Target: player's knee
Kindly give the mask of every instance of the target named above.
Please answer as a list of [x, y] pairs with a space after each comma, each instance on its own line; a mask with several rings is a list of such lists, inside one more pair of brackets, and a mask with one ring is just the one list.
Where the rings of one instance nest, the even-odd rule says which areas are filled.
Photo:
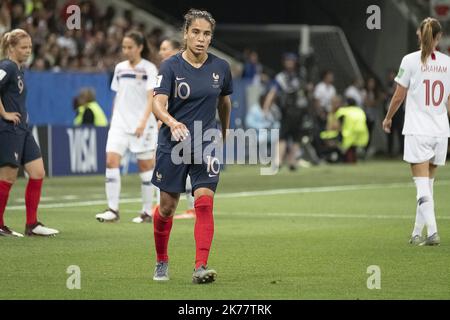
[[17, 176], [5, 176], [1, 178], [0, 179], [2, 181], [4, 181], [12, 185], [13, 184], [16, 182], [17, 178]]
[[176, 208], [176, 204], [170, 203], [161, 203], [159, 208], [159, 212], [162, 216], [167, 217], [173, 216], [175, 213]]
[[44, 178], [46, 174], [44, 167], [43, 169], [36, 170], [31, 173], [29, 173], [30, 178], [33, 179], [39, 180]]
[[139, 161], [138, 163], [139, 171], [142, 172], [146, 172], [154, 169], [154, 165], [153, 162], [149, 161]]
[[119, 168], [120, 167], [120, 163], [116, 159], [108, 158], [107, 157], [106, 166], [109, 169]]

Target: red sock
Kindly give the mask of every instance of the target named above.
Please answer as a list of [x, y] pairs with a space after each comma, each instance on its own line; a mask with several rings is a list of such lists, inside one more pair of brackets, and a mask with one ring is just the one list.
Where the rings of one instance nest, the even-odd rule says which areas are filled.
[[154, 234], [156, 253], [157, 251], [157, 262], [168, 262], [168, 244], [171, 230], [173, 221], [173, 217], [166, 218], [159, 214], [159, 206], [155, 211], [153, 215]]
[[196, 221], [195, 223], [194, 234], [196, 245], [196, 256], [195, 267], [196, 269], [202, 265], [206, 266], [207, 264], [209, 254], [214, 232], [213, 204], [213, 198], [209, 196], [200, 196], [195, 202]]
[[3, 218], [6, 206], [8, 200], [9, 194], [12, 184], [8, 182], [4, 181], [0, 181], [0, 227], [3, 226], [4, 226], [4, 222]]
[[37, 223], [37, 211], [41, 196], [41, 194], [43, 179], [32, 179], [30, 178], [27, 185], [25, 194], [26, 216], [26, 224], [29, 225]]

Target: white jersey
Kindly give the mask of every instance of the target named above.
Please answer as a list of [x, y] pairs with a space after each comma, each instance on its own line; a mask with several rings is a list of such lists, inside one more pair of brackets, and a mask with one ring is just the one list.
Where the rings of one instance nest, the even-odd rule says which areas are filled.
[[447, 104], [450, 93], [450, 57], [439, 52], [434, 52], [427, 60], [424, 66], [421, 61], [421, 50], [407, 55], [403, 58], [398, 74], [395, 81], [402, 86], [408, 88], [405, 112], [405, 121], [403, 131], [403, 135], [416, 135], [436, 137], [449, 137], [450, 133], [449, 122], [447, 114]]
[[[119, 128], [127, 133], [134, 134], [138, 125], [144, 114], [147, 106], [148, 91], [154, 89], [158, 72], [156, 66], [148, 60], [142, 59], [133, 69], [128, 60], [121, 62], [116, 65], [111, 85], [111, 89], [117, 93], [115, 99], [113, 114], [111, 122], [111, 127]], [[151, 114], [147, 123], [146, 130], [157, 126], [156, 120], [153, 114]]]

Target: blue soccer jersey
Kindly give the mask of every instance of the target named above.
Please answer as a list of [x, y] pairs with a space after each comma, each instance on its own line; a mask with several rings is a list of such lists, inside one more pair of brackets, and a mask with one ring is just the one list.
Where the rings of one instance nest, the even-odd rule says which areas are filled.
[[[157, 80], [157, 84], [154, 90], [155, 94], [164, 94], [168, 96], [168, 112], [178, 121], [186, 125], [191, 134], [191, 139], [193, 139], [194, 129], [194, 121], [201, 121], [202, 127], [202, 132], [212, 128], [217, 128], [216, 115], [217, 104], [219, 96], [226, 96], [232, 94], [232, 79], [229, 64], [224, 60], [208, 52], [208, 58], [201, 67], [195, 68], [184, 59], [180, 52], [162, 63]], [[158, 142], [158, 150], [164, 152], [169, 152], [178, 143], [175, 141], [171, 141], [171, 132], [169, 126], [163, 125], [159, 133]]]
[[9, 131], [19, 128], [25, 130], [28, 128], [27, 121], [28, 116], [25, 105], [26, 95], [26, 89], [24, 81], [24, 75], [22, 69], [19, 68], [16, 63], [8, 59], [0, 60], [0, 97], [6, 112], [17, 112], [21, 114], [21, 122], [17, 127], [11, 122], [7, 121], [0, 117], [0, 131], [8, 130]]

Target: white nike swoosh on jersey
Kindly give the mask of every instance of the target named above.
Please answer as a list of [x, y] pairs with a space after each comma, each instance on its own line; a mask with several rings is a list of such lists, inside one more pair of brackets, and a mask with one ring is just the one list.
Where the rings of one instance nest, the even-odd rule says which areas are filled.
[[212, 175], [210, 174], [207, 176], [212, 177], [216, 177], [218, 175]]
[[178, 80], [183, 80], [186, 78], [182, 77], [176, 77], [176, 80], [180, 81]]

